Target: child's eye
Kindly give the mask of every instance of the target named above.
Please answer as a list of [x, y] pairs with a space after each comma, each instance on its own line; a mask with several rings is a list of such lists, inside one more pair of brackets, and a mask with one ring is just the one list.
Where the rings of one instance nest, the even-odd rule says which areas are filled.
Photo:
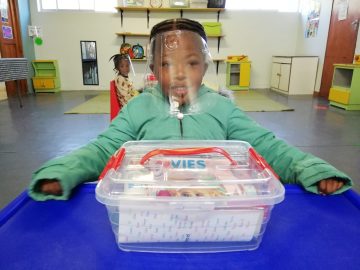
[[191, 66], [195, 66], [199, 64], [199, 61], [195, 60], [194, 61], [190, 61], [189, 64]]
[[161, 65], [163, 67], [168, 67], [171, 65], [167, 62], [162, 62]]

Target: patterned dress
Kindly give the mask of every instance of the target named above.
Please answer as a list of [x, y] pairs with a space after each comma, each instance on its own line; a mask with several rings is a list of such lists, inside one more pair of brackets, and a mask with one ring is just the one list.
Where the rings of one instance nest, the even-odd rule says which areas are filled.
[[116, 91], [119, 103], [121, 107], [125, 106], [129, 100], [133, 97], [138, 95], [140, 93], [133, 88], [133, 84], [131, 80], [130, 81], [128, 77], [123, 76], [119, 74], [115, 79], [116, 87]]

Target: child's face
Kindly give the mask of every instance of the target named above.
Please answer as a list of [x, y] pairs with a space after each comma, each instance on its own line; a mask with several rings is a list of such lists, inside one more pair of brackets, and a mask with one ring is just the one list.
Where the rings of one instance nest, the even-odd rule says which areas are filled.
[[192, 95], [196, 95], [198, 90], [201, 85], [204, 74], [207, 68], [203, 51], [203, 42], [198, 34], [187, 31], [183, 31], [179, 34], [176, 30], [157, 37], [155, 42], [154, 61], [153, 71], [161, 86], [165, 95], [170, 95], [179, 102], [180, 105], [191, 100]]
[[130, 71], [130, 65], [129, 61], [125, 59], [121, 59], [118, 64], [118, 70], [120, 74], [124, 76], [128, 76], [128, 75]]

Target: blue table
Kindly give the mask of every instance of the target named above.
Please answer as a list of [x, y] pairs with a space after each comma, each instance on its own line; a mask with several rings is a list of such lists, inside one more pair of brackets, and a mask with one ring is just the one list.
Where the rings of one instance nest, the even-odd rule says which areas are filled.
[[36, 202], [30, 199], [25, 192], [0, 212], [0, 269], [136, 269], [269, 269], [346, 269], [360, 269], [360, 196], [352, 190], [337, 196], [320, 196], [304, 192], [301, 188], [293, 185], [286, 186], [286, 196], [283, 202], [275, 206], [260, 247], [254, 251], [201, 254], [167, 254], [123, 252], [118, 249], [107, 215], [106, 208], [95, 200], [94, 185], [83, 185], [75, 191], [74, 196], [68, 201], [58, 201]]

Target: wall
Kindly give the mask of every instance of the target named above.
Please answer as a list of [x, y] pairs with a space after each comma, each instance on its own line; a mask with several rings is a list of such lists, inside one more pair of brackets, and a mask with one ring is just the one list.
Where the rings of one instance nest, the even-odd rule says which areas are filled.
[[[315, 90], [318, 92], [320, 88], [322, 73], [323, 65], [325, 56], [326, 46], [327, 39], [330, 21], [332, 8], [332, 1], [324, 0], [319, 0], [321, 5], [320, 11], [319, 26], [318, 31], [316, 37], [305, 38], [305, 29], [307, 18], [307, 9], [303, 10], [301, 14], [301, 20], [298, 26], [298, 34], [296, 43], [296, 47], [295, 51], [297, 55], [310, 55], [319, 56], [319, 64], [317, 77], [316, 82]], [[302, 0], [303, 3], [309, 0]]]
[[[100, 90], [108, 89], [109, 82], [114, 76], [112, 63], [108, 62], [110, 56], [118, 52], [123, 38], [115, 36], [115, 32], [150, 32], [146, 27], [146, 12], [124, 12], [124, 26], [120, 26], [120, 13], [56, 12], [37, 12], [36, 1], [30, 1], [32, 25], [42, 26], [44, 45], [35, 47], [35, 54], [37, 59], [57, 59], [59, 62], [62, 90], [85, 90], [89, 89]], [[327, 36], [323, 33], [328, 27], [328, 20], [322, 18], [320, 24], [322, 33], [314, 40], [301, 40], [301, 25], [302, 20], [300, 13], [281, 13], [274, 11], [243, 11], [225, 10], [220, 16], [225, 37], [221, 39], [221, 50], [217, 54], [217, 39], [209, 39], [209, 45], [214, 58], [224, 58], [228, 55], [247, 54], [252, 62], [251, 81], [251, 88], [269, 88], [271, 71], [271, 55], [292, 55], [299, 53], [306, 55], [323, 55]], [[100, 86], [84, 86], [82, 82], [82, 75], [80, 45], [80, 40], [93, 40], [97, 41]], [[208, 21], [216, 21], [216, 13], [206, 13], [184, 12], [184, 17], [197, 20], [201, 22]], [[161, 13], [153, 11], [150, 15], [150, 27], [156, 23], [166, 18], [178, 17], [179, 13], [175, 12]], [[145, 69], [144, 63], [134, 63], [138, 84], [141, 84], [142, 75]], [[225, 84], [225, 77], [226, 65], [221, 63], [219, 69], [219, 77], [220, 83]], [[133, 38], [127, 38], [127, 42], [134, 43], [146, 44], [147, 38]], [[327, 12], [328, 8], [322, 6], [322, 10]]]

